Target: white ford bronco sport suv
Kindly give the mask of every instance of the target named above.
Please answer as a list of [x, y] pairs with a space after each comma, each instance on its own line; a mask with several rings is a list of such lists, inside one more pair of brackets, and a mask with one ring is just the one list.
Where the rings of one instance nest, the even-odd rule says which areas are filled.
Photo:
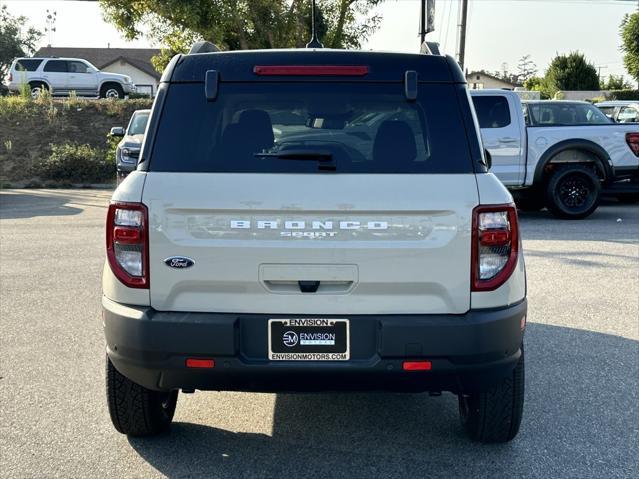
[[112, 423], [121, 432], [141, 437], [169, 430], [180, 390], [295, 391], [383, 390], [439, 393], [447, 390], [458, 395], [462, 422], [471, 437], [482, 442], [505, 442], [516, 436], [521, 422], [524, 391], [524, 352], [522, 344], [527, 311], [525, 272], [515, 206], [509, 192], [487, 168], [475, 116], [462, 71], [449, 56], [306, 49], [204, 53], [176, 56], [163, 74], [137, 167], [113, 193], [106, 225], [106, 262], [103, 278], [103, 319], [107, 345], [106, 390]]

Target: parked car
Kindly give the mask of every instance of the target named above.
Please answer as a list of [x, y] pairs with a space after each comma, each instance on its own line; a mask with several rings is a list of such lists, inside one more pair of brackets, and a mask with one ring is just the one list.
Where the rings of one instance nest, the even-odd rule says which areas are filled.
[[101, 71], [89, 62], [83, 59], [73, 58], [18, 58], [12, 63], [9, 73], [9, 89], [15, 92], [20, 91], [22, 84], [28, 84], [32, 97], [37, 98], [43, 90], [49, 90], [53, 96], [65, 96], [74, 91], [79, 96], [121, 99], [126, 95], [136, 91], [135, 86], [129, 76]]
[[110, 132], [111, 136], [116, 137], [122, 137], [116, 148], [116, 165], [118, 182], [122, 180], [132, 171], [136, 168], [148, 120], [151, 110], [136, 110], [133, 114], [125, 131], [124, 127], [113, 127]]
[[635, 101], [607, 101], [594, 104], [609, 118], [618, 123], [639, 123], [639, 100]]
[[529, 101], [522, 104], [516, 92], [504, 90], [472, 90], [471, 94], [480, 126], [484, 145], [491, 154], [492, 162], [491, 170], [512, 192], [519, 207], [525, 210], [539, 210], [545, 206], [557, 217], [572, 219], [585, 218], [597, 209], [603, 188], [623, 201], [634, 201], [639, 191], [639, 125], [614, 123], [596, 107], [586, 102], [564, 101]]
[[373, 390], [452, 392], [458, 396], [462, 421], [471, 438], [486, 442], [507, 442], [516, 436], [520, 426], [524, 394], [524, 333], [527, 311], [525, 269], [513, 198], [494, 175], [489, 174], [462, 71], [452, 56], [309, 49], [204, 53], [180, 55], [167, 66], [150, 118], [138, 167], [116, 188], [107, 214], [106, 261], [103, 278], [103, 317], [107, 348], [106, 394], [113, 426], [122, 433], [141, 436], [162, 433], [170, 427], [180, 390], [305, 391]]

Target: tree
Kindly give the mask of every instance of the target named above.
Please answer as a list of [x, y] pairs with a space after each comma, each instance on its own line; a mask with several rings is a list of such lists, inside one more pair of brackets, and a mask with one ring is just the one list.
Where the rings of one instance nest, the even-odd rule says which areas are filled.
[[621, 48], [624, 53], [624, 64], [628, 72], [635, 81], [639, 82], [639, 11], [631, 15], [626, 14], [623, 19], [620, 28], [621, 32], [622, 44]]
[[7, 74], [11, 64], [16, 57], [31, 55], [35, 51], [37, 42], [43, 34], [34, 28], [26, 28], [27, 19], [23, 16], [15, 17], [8, 10], [6, 5], [0, 6], [0, 82], [4, 79]]
[[601, 81], [601, 86], [600, 84], [602, 90], [618, 90], [631, 89], [632, 85], [625, 81], [623, 75], [616, 76], [611, 74], [608, 78], [607, 82]]
[[541, 99], [549, 99], [550, 97], [546, 94], [544, 84], [544, 78], [536, 76], [532, 76], [526, 80], [523, 84], [525, 90], [530, 91], [539, 91]]
[[[194, 40], [209, 40], [224, 50], [302, 47], [310, 40], [311, 16], [311, 3], [307, 0], [191, 0], [187, 2], [180, 0], [100, 0], [104, 18], [113, 24], [130, 40], [145, 35], [154, 42], [163, 45], [162, 53], [154, 59], [154, 65], [160, 72], [174, 54], [186, 52]], [[321, 40], [325, 46], [333, 48], [359, 48], [362, 41], [369, 37], [379, 25], [381, 18], [370, 11], [384, 0], [319, 0], [316, 26]]]
[[585, 90], [600, 90], [598, 73], [594, 65], [588, 62], [583, 54], [577, 52], [573, 52], [567, 55], [557, 55], [551, 62], [547, 70], [543, 81], [542, 90], [548, 97], [553, 98], [558, 91]]
[[537, 67], [535, 63], [531, 60], [531, 56], [532, 55], [528, 54], [521, 57], [518, 62], [518, 82], [523, 83], [529, 79], [529, 78], [534, 77], [537, 72]]

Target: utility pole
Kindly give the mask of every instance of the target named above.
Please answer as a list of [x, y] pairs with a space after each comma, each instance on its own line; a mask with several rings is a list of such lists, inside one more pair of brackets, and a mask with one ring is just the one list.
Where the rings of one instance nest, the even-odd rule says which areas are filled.
[[463, 71], [464, 70], [465, 54], [466, 33], [467, 23], [468, 4], [468, 0], [461, 0], [462, 6], [462, 13], [460, 27], [460, 40], [459, 59], [459, 63]]
[[424, 43], [426, 34], [426, 0], [421, 0], [421, 4], [420, 37], [420, 46]]

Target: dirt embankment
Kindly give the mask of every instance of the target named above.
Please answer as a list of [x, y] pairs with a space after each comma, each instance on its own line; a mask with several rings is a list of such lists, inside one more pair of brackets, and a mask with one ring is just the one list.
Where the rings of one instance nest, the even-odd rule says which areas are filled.
[[33, 101], [14, 96], [0, 98], [0, 185], [10, 183], [27, 183], [37, 176], [37, 163], [50, 157], [53, 145], [76, 144], [87, 144], [95, 148], [108, 150], [107, 136], [112, 126], [126, 126], [133, 112], [138, 109], [151, 108], [152, 101], [148, 99], [125, 100], [121, 101], [68, 99], [60, 100], [53, 100], [49, 98]]

